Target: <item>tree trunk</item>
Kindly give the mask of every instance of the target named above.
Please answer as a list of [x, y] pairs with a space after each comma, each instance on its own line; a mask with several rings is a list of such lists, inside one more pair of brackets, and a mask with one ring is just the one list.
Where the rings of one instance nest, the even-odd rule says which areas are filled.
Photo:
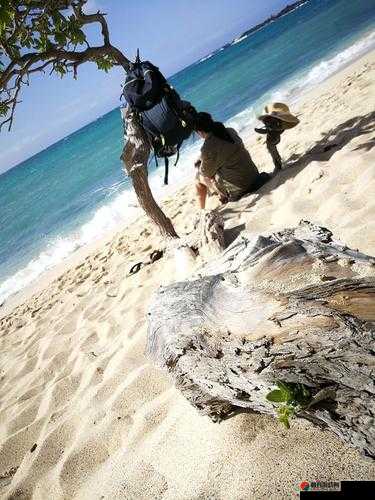
[[265, 398], [277, 381], [305, 384], [313, 397], [311, 404], [298, 412], [298, 416], [330, 429], [342, 439], [368, 456], [375, 459], [375, 259], [332, 241], [332, 234], [327, 230], [303, 221], [299, 227], [268, 236], [252, 239], [246, 234], [242, 235], [219, 257], [202, 268], [192, 280], [161, 288], [156, 294], [149, 311], [148, 353], [158, 364], [169, 371], [177, 386], [195, 407], [216, 422], [247, 410], [275, 415], [275, 406]]
[[121, 158], [124, 164], [126, 171], [131, 178], [136, 195], [140, 205], [149, 217], [158, 227], [163, 237], [170, 238], [179, 238], [170, 219], [163, 212], [155, 200], [151, 191], [148, 181], [148, 173], [147, 166], [151, 149], [143, 130], [138, 125], [132, 114], [127, 107], [123, 117], [126, 133], [126, 141]]

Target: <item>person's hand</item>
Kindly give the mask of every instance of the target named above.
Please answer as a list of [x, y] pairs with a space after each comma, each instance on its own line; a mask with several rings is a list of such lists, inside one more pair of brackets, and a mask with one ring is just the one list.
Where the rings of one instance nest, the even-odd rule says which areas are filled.
[[254, 128], [255, 132], [259, 133], [260, 134], [266, 134], [268, 133], [266, 128], [265, 127], [263, 128]]

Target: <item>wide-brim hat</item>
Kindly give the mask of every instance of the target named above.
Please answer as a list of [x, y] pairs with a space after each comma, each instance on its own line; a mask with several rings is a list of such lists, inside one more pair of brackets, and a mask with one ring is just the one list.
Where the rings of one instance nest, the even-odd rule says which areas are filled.
[[295, 126], [299, 123], [299, 119], [294, 115], [290, 112], [289, 108], [286, 104], [282, 103], [272, 103], [264, 107], [264, 114], [258, 117], [259, 121], [264, 121], [265, 118], [269, 117], [273, 117], [278, 119], [282, 121], [284, 125], [284, 128], [291, 128]]

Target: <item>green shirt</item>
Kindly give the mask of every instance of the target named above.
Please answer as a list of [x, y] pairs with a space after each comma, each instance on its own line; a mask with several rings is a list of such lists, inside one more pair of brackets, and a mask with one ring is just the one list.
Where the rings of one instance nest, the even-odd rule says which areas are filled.
[[240, 195], [250, 191], [252, 186], [259, 175], [258, 169], [253, 162], [249, 153], [245, 147], [242, 140], [234, 129], [226, 128], [233, 139], [234, 143], [229, 142], [218, 138], [211, 134], [206, 138], [201, 149], [201, 160], [200, 173], [206, 177], [215, 178], [224, 185], [229, 194]]

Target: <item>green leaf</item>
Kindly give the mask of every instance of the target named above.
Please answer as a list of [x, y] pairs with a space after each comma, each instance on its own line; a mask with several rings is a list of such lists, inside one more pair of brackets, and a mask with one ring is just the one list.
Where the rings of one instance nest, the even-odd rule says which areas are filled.
[[62, 64], [55, 64], [54, 69], [55, 72], [62, 78], [67, 72], [66, 67]]
[[294, 395], [293, 392], [292, 385], [281, 381], [278, 381], [276, 385], [277, 385], [280, 390], [282, 391], [285, 396], [285, 401], [290, 401], [292, 400]]
[[2, 0], [0, 3], [0, 22], [1, 22], [6, 24], [11, 22], [14, 17], [15, 12], [9, 0]]
[[284, 402], [287, 400], [284, 392], [276, 389], [271, 391], [266, 395], [266, 398], [268, 401], [277, 403]]
[[85, 33], [80, 29], [72, 29], [70, 34], [71, 42], [76, 45], [85, 43], [86, 38]]
[[66, 43], [67, 39], [64, 33], [60, 32], [56, 32], [54, 36], [55, 40], [58, 44], [63, 45]]
[[14, 13], [13, 9], [9, 6], [5, 5], [6, 6], [1, 6], [0, 11], [0, 34], [1, 36], [5, 32], [7, 27], [11, 26], [13, 21]]
[[305, 401], [311, 399], [311, 395], [310, 391], [307, 387], [302, 384], [298, 384], [301, 395], [301, 399], [302, 399]]
[[303, 384], [299, 383], [289, 383], [281, 381], [277, 381], [276, 384], [278, 388], [271, 391], [266, 396], [267, 400], [277, 404], [277, 408], [276, 410], [279, 421], [288, 429], [290, 428], [290, 424], [289, 419], [294, 417], [296, 413], [306, 406], [311, 400], [311, 394], [310, 389]]
[[0, 102], [0, 116], [6, 116], [9, 110], [9, 105], [3, 102]]
[[111, 59], [107, 56], [103, 56], [103, 57], [96, 58], [96, 62], [98, 69], [103, 70], [106, 72], [107, 72], [113, 67], [113, 63]]

